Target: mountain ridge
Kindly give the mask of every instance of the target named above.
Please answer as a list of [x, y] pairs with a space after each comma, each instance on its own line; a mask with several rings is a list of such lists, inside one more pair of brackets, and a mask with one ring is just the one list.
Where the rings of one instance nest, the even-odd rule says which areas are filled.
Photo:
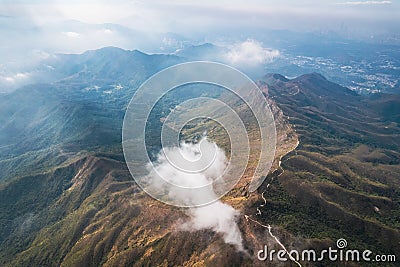
[[[140, 82], [157, 69], [181, 60], [177, 57], [154, 56], [152, 62], [142, 63], [148, 68], [119, 87], [112, 87], [120, 81], [114, 79], [110, 85], [107, 79], [122, 77], [118, 70], [123, 64], [106, 65], [116, 59], [112, 53], [126, 53], [106, 47], [102, 66], [112, 66], [105, 82], [101, 84], [97, 78], [104, 70], [92, 62], [82, 74], [80, 68], [72, 68], [78, 73], [48, 85], [31, 86], [0, 98], [1, 118], [0, 141], [14, 140], [9, 148], [0, 146], [2, 178], [12, 169], [21, 168], [21, 174], [13, 174], [0, 184], [0, 211], [1, 219], [0, 264], [7, 266], [25, 266], [29, 264], [45, 266], [131, 266], [172, 264], [189, 265], [193, 264], [228, 266], [232, 263], [245, 266], [263, 266], [264, 262], [257, 261], [255, 254], [267, 244], [270, 248], [279, 249], [278, 245], [272, 240], [268, 229], [246, 219], [245, 215], [263, 225], [271, 225], [273, 233], [290, 249], [322, 249], [333, 246], [338, 238], [346, 238], [353, 248], [370, 249], [377, 253], [398, 253], [400, 238], [399, 212], [400, 202], [399, 166], [400, 162], [398, 117], [390, 113], [400, 100], [397, 96], [387, 95], [361, 96], [316, 74], [305, 75], [290, 80], [278, 74], [268, 75], [258, 83], [271, 105], [277, 126], [278, 148], [274, 166], [257, 192], [248, 195], [245, 183], [240, 183], [222, 200], [241, 211], [238, 221], [249, 256], [237, 252], [234, 246], [224, 243], [221, 235], [210, 230], [178, 231], [179, 218], [187, 218], [183, 211], [160, 203], [145, 195], [133, 181], [125, 165], [120, 140], [121, 125], [125, 107]], [[33, 126], [19, 136], [8, 126], [14, 123], [23, 130], [27, 124]], [[10, 160], [2, 155], [14, 151], [16, 159]], [[37, 125], [33, 118], [46, 123]], [[53, 98], [52, 103], [41, 99]], [[18, 146], [24, 148], [18, 153]], [[90, 72], [98, 73], [91, 77]]]

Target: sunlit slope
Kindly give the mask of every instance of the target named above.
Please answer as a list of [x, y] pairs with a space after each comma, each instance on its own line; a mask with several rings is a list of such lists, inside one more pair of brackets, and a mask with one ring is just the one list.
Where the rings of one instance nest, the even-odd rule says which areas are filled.
[[398, 122], [398, 108], [400, 104], [400, 97], [395, 95], [359, 96], [347, 89], [330, 82], [318, 74], [309, 74], [289, 81], [280, 75], [267, 75], [262, 83], [267, 94], [276, 101], [297, 132], [300, 143], [297, 149], [282, 159], [282, 166], [284, 171], [269, 188], [260, 188], [266, 191], [267, 204], [262, 209], [261, 221], [280, 226], [280, 230], [291, 235], [284, 241], [289, 244], [296, 240], [300, 240], [300, 247], [324, 247], [320, 244], [333, 244], [338, 238], [346, 238], [351, 248], [372, 250], [376, 253], [395, 253], [399, 258], [400, 226], [399, 222], [400, 210], [400, 128]]

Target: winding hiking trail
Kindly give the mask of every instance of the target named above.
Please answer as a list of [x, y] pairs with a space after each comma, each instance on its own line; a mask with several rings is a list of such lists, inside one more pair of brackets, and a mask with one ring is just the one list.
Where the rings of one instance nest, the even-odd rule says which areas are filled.
[[[289, 252], [279, 239], [279, 238], [275, 236], [272, 232], [272, 227], [270, 224], [266, 225], [261, 223], [250, 216], [245, 214], [244, 216], [247, 222], [251, 221], [252, 222], [264, 228], [267, 228], [269, 233], [270, 237], [274, 239], [277, 244], [286, 252], [290, 259], [292, 261], [300, 267], [302, 267], [302, 266]], [[265, 190], [262, 192], [261, 197], [263, 199], [264, 203], [259, 205], [259, 207], [257, 207], [257, 211], [256, 216], [262, 215], [261, 208], [265, 207], [267, 205], [267, 201], [264, 195], [267, 191], [271, 184], [274, 180], [275, 176], [272, 176], [270, 181], [267, 185]], [[284, 155], [280, 157], [279, 163], [279, 167], [281, 171], [276, 177], [277, 177], [281, 176], [284, 172], [284, 170], [281, 165], [282, 163], [282, 158], [286, 155], [287, 155], [296, 149], [299, 145], [299, 141], [297, 141], [297, 143], [295, 147]], [[290, 157], [285, 160], [286, 162]]]
[[302, 266], [290, 253], [286, 248], [280, 241], [272, 232], [272, 227], [268, 224], [269, 225], [265, 225], [253, 219], [249, 216], [248, 215], [244, 215], [247, 221], [251, 221], [261, 226], [262, 227], [267, 228], [270, 236], [274, 239], [277, 244], [286, 252], [290, 259], [291, 260], [295, 263], [300, 267], [302, 267]]

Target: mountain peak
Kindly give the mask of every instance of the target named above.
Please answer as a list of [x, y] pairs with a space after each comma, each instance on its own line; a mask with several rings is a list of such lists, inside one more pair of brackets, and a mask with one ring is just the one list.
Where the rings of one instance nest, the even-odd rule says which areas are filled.
[[91, 55], [89, 56], [96, 55], [101, 55], [118, 54], [123, 54], [128, 52], [130, 51], [124, 50], [124, 49], [112, 46], [107, 46], [109, 47], [103, 47], [98, 49], [86, 51], [83, 55]]
[[329, 81], [321, 74], [316, 72], [312, 72], [312, 73], [305, 74], [297, 77], [297, 78], [294, 79], [294, 81]]

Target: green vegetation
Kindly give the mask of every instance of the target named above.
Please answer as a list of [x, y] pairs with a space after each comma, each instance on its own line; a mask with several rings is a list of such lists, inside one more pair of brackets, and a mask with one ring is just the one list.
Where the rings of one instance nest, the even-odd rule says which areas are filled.
[[[159, 203], [144, 194], [131, 178], [125, 164], [120, 141], [124, 110], [137, 85], [155, 71], [180, 60], [176, 57], [150, 56], [137, 52], [127, 53], [114, 49], [87, 52], [67, 64], [73, 75], [52, 85], [32, 85], [0, 98], [0, 266], [94, 266], [201, 265], [227, 266], [233, 263], [244, 266], [254, 265], [254, 259], [239, 253], [212, 231], [205, 230], [192, 232], [178, 231], [180, 220], [186, 216], [182, 210]], [[310, 74], [290, 81], [276, 75], [267, 76], [261, 84], [264, 91], [288, 117], [300, 140], [298, 148], [282, 158], [282, 170], [270, 173], [258, 193], [265, 191], [266, 205], [261, 208], [261, 215], [254, 215], [262, 200], [257, 193], [246, 195], [246, 183], [241, 184], [223, 199], [261, 223], [272, 225], [275, 233], [290, 247], [324, 248], [334, 245], [338, 238], [346, 238], [350, 248], [369, 249], [376, 253], [400, 255], [400, 136], [399, 115], [400, 97], [392, 95], [360, 96], [315, 74]], [[224, 97], [219, 89], [206, 88], [202, 91], [192, 87], [184, 94], [178, 90], [169, 94], [157, 104], [147, 124], [149, 132], [145, 142], [155, 156], [159, 148], [160, 114], [165, 114], [177, 104], [192, 97], [208, 95]], [[195, 139], [205, 128], [213, 140], [230, 152], [226, 134], [218, 124], [208, 120], [199, 120], [187, 125], [183, 130], [183, 138]], [[248, 222], [241, 215], [239, 223], [244, 237], [244, 245], [251, 255], [271, 240], [266, 229]], [[84, 89], [95, 84], [105, 87], [115, 83], [119, 78], [125, 87], [109, 95]], [[282, 133], [294, 136], [283, 123], [277, 126], [280, 131], [278, 152], [283, 153], [289, 151], [293, 144], [288, 144]], [[248, 110], [243, 109], [240, 113], [254, 140], [252, 146], [257, 147], [257, 132]], [[281, 114], [277, 107], [274, 114]]]
[[[400, 168], [398, 154], [400, 150], [400, 126], [386, 119], [379, 109], [371, 109], [375, 100], [367, 96], [359, 96], [327, 81], [316, 75], [306, 75], [291, 81], [273, 81], [268, 77], [270, 84], [269, 93], [282, 109], [284, 113], [288, 114], [300, 137], [300, 146], [293, 152], [285, 157], [282, 164], [284, 171], [266, 192], [267, 204], [262, 210], [262, 218], [266, 222], [283, 228], [292, 235], [310, 240], [316, 244], [321, 240], [329, 240], [333, 244], [339, 238], [346, 238], [352, 248], [369, 249], [375, 253], [396, 254], [399, 258], [400, 244], [399, 212], [400, 208]], [[289, 97], [282, 93], [286, 87], [291, 87], [293, 83], [300, 86], [299, 95]], [[395, 101], [400, 104], [400, 96], [391, 96], [390, 105]], [[380, 101], [380, 109], [386, 110], [384, 101]], [[330, 91], [322, 89], [334, 86]], [[347, 96], [339, 98], [340, 93]]]

